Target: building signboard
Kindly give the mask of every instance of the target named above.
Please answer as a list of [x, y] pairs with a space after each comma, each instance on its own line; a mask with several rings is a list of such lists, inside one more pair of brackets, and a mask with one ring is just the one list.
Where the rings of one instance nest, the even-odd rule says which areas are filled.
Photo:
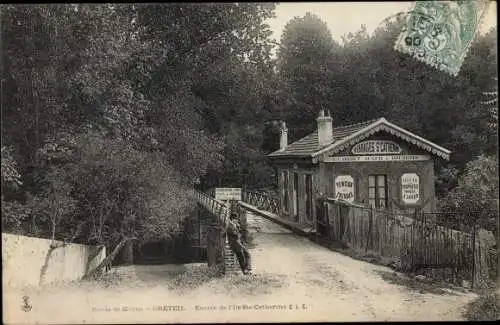
[[215, 188], [215, 199], [218, 200], [222, 201], [233, 200], [241, 201], [242, 199], [242, 193], [241, 188]]
[[419, 176], [414, 173], [406, 173], [401, 176], [401, 181], [402, 199], [404, 203], [409, 204], [414, 204], [418, 202], [420, 198], [419, 180]]
[[357, 144], [352, 148], [352, 153], [356, 155], [364, 155], [385, 154], [399, 154], [402, 150], [400, 146], [396, 143], [392, 141], [384, 140], [371, 140], [367, 141], [364, 141]]
[[429, 155], [378, 155], [376, 156], [346, 156], [326, 157], [324, 162], [366, 162], [387, 161], [426, 161], [431, 159]]
[[352, 176], [348, 175], [340, 175], [335, 178], [334, 184], [335, 182], [335, 198], [339, 200], [343, 200], [352, 203], [354, 200], [354, 180]]

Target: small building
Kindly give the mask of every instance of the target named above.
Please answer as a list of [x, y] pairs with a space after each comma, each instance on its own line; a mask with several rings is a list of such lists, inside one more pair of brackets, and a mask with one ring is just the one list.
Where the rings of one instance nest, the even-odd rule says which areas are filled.
[[369, 207], [409, 212], [419, 211], [430, 212], [435, 211], [435, 188], [434, 163], [436, 159], [449, 160], [450, 151], [402, 128], [389, 122], [384, 118], [333, 128], [332, 118], [321, 111], [317, 119], [317, 130], [298, 141], [288, 144], [286, 124], [281, 122], [280, 149], [268, 155], [278, 172], [282, 216], [303, 224], [314, 224], [316, 214], [316, 198], [321, 195]]

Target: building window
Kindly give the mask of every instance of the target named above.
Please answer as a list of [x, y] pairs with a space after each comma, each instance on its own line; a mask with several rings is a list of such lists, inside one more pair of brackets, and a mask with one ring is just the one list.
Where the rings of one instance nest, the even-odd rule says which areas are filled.
[[312, 220], [313, 212], [312, 189], [312, 175], [306, 173], [305, 178], [305, 192], [306, 196], [305, 200], [306, 206], [306, 216], [309, 221], [311, 221]]
[[297, 220], [299, 208], [299, 195], [298, 191], [299, 187], [299, 177], [298, 173], [294, 173], [293, 188], [293, 214], [296, 218]]
[[369, 175], [369, 206], [376, 208], [387, 208], [388, 204], [387, 181], [387, 175]]
[[283, 171], [282, 173], [283, 181], [283, 206], [284, 212], [288, 212], [289, 208], [289, 175], [288, 177], [289, 173], [287, 171]]

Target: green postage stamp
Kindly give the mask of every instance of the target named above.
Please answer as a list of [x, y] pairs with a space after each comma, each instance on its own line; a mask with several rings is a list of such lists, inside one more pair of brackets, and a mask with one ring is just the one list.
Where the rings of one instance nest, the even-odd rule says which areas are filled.
[[403, 53], [407, 53], [420, 60], [443, 71], [447, 72], [454, 76], [458, 74], [463, 61], [485, 14], [489, 4], [488, 0], [462, 0], [458, 1], [416, 1], [415, 6], [408, 16], [407, 21], [395, 44], [395, 49]]

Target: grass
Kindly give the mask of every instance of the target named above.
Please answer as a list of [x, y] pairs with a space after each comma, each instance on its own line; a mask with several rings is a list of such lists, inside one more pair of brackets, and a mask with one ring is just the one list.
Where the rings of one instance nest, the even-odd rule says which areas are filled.
[[220, 279], [216, 282], [222, 282], [222, 286], [224, 293], [233, 296], [252, 296], [272, 294], [276, 292], [276, 290], [287, 286], [284, 277], [277, 274], [265, 273], [260, 274], [249, 275], [236, 274]]
[[464, 317], [469, 321], [492, 321], [500, 319], [500, 311], [499, 304], [500, 294], [497, 292], [490, 291], [482, 294], [476, 299], [469, 304], [468, 304], [464, 313]]
[[186, 271], [176, 275], [169, 279], [166, 279], [165, 284], [169, 289], [176, 292], [180, 295], [186, 294], [207, 283], [211, 282], [219, 277], [219, 271], [215, 268], [210, 268], [206, 265], [200, 264], [196, 264], [190, 266]]
[[350, 257], [354, 259], [367, 262], [378, 265], [384, 266], [395, 267], [395, 263], [392, 260], [375, 255], [369, 252], [360, 252], [348, 247], [341, 245], [342, 244], [331, 243], [326, 240], [320, 238], [316, 239], [314, 236], [310, 236], [309, 239], [314, 242], [333, 251], [337, 252]]

